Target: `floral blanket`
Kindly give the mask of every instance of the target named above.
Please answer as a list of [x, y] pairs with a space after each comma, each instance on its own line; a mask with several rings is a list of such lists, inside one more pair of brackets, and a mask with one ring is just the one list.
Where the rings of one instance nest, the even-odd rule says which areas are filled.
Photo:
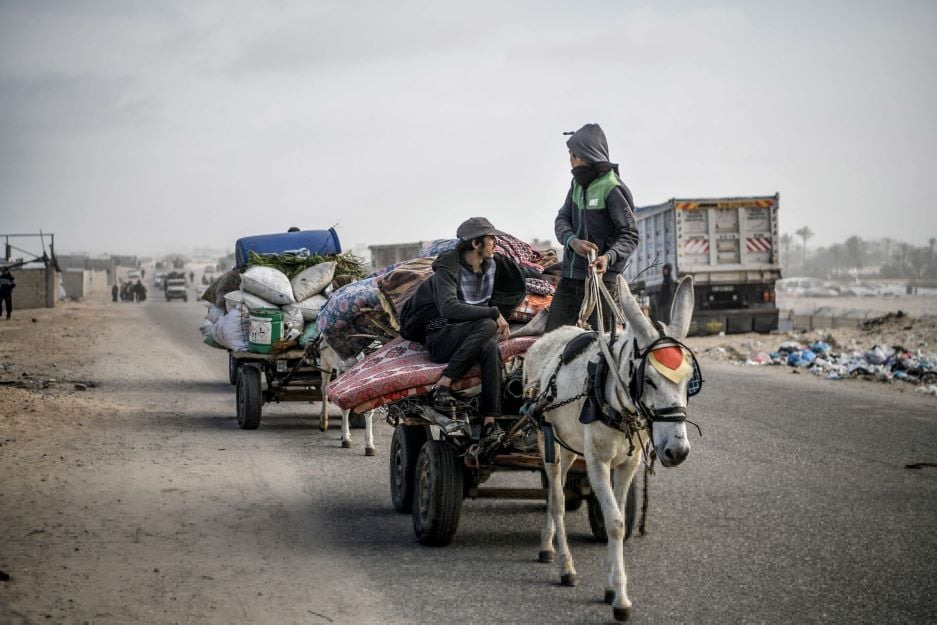
[[[406, 397], [428, 393], [441, 376], [446, 365], [431, 362], [425, 348], [419, 343], [397, 338], [360, 361], [330, 383], [326, 390], [330, 400], [343, 409], [351, 409], [355, 412], [362, 413], [388, 403], [394, 402]], [[509, 339], [499, 344], [503, 361], [507, 361], [526, 352], [538, 336]], [[460, 380], [453, 382], [452, 389], [459, 390], [480, 384], [480, 368], [476, 365]]]

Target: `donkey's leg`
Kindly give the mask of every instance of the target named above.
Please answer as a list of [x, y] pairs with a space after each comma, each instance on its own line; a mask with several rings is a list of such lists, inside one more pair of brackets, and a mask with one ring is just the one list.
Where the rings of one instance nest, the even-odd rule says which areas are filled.
[[[555, 531], [555, 526], [553, 512], [553, 483], [559, 480], [559, 463], [548, 464], [544, 459], [543, 469], [547, 479], [547, 511], [545, 517], [545, 522], [541, 532], [541, 543], [539, 555], [539, 561], [545, 563], [553, 562], [555, 557], [554, 543]], [[541, 430], [538, 434], [538, 445], [542, 458], [546, 459], [546, 452], [543, 434]], [[556, 458], [559, 449], [558, 445], [554, 444], [553, 454]]]
[[329, 425], [329, 400], [325, 390], [331, 380], [331, 372], [322, 372], [321, 377], [322, 400], [321, 403], [322, 411], [319, 429], [323, 432], [327, 432]]
[[551, 500], [550, 505], [556, 527], [556, 538], [560, 569], [561, 583], [567, 586], [575, 586], [577, 582], [573, 559], [568, 544], [565, 526], [565, 496], [564, 487], [568, 472], [577, 455], [562, 448], [558, 458], [559, 469], [554, 475], [554, 479], [551, 483]]
[[[624, 505], [628, 490], [639, 463], [640, 455], [630, 459], [624, 464], [613, 469], [613, 485], [616, 507], [623, 521], [625, 517]], [[621, 595], [627, 597], [627, 580], [623, 560], [623, 549], [620, 569], [617, 562], [608, 557], [605, 562], [606, 570], [605, 603], [613, 603], [615, 598], [618, 594], [618, 589], [622, 588]], [[616, 575], [617, 571], [621, 572], [620, 587]]]
[[350, 448], [352, 447], [350, 432], [350, 410], [342, 410], [341, 442], [343, 448]]
[[631, 604], [626, 595], [623, 565], [623, 545], [624, 527], [623, 518], [617, 503], [611, 482], [609, 462], [597, 452], [593, 442], [587, 435], [585, 452], [589, 478], [593, 491], [601, 506], [608, 538], [606, 556], [606, 566], [613, 569], [610, 587], [606, 586], [606, 597], [611, 589], [615, 594], [613, 609], [616, 620], [627, 620]]
[[373, 422], [374, 410], [370, 410], [365, 413], [365, 456], [375, 456], [375, 449], [373, 439], [373, 433], [372, 428]]

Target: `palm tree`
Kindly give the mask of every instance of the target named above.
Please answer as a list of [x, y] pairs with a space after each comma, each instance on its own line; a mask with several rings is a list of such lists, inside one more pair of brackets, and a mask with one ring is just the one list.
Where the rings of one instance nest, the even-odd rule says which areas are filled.
[[802, 265], [805, 266], [807, 240], [813, 236], [814, 232], [807, 226], [805, 226], [795, 231], [795, 234], [803, 239], [802, 261]]

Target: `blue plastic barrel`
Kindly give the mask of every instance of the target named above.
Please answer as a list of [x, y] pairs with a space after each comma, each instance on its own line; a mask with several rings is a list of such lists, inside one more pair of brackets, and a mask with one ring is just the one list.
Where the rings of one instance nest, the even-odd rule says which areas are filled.
[[240, 268], [246, 265], [249, 251], [261, 254], [268, 253], [281, 253], [305, 248], [312, 254], [326, 255], [343, 253], [337, 233], [333, 227], [327, 230], [308, 230], [244, 237], [237, 240], [235, 249], [236, 259], [236, 266]]

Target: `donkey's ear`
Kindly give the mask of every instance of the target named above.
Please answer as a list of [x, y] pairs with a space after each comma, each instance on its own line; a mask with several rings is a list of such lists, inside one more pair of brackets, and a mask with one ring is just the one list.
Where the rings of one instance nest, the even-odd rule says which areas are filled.
[[657, 337], [657, 333], [653, 326], [644, 314], [635, 298], [631, 292], [627, 282], [624, 277], [619, 274], [617, 278], [619, 290], [619, 298], [622, 311], [627, 321], [632, 327], [640, 343], [643, 345], [649, 344]]
[[692, 275], [687, 275], [680, 280], [675, 292], [671, 309], [671, 322], [669, 326], [671, 334], [674, 338], [682, 338], [686, 337], [689, 328], [694, 306], [694, 284]]

